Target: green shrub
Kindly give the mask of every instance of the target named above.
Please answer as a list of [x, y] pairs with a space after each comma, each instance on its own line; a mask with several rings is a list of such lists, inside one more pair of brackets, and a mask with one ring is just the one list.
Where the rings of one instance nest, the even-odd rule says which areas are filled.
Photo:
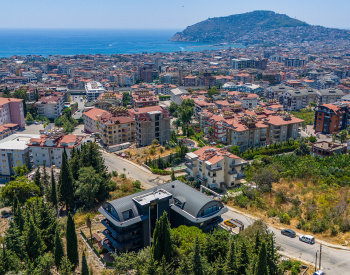
[[291, 218], [290, 217], [287, 213], [280, 213], [279, 218], [281, 223], [288, 224], [289, 226]]
[[112, 171], [112, 176], [114, 177], [118, 177], [118, 172], [116, 171]]
[[279, 214], [278, 213], [277, 209], [273, 208], [269, 209], [267, 212], [267, 216], [271, 218], [271, 217], [275, 217]]
[[138, 180], [137, 180], [133, 182], [133, 187], [139, 189], [141, 188], [141, 182]]
[[247, 208], [249, 202], [249, 198], [242, 194], [241, 194], [237, 196], [236, 196], [234, 200], [234, 203], [240, 207], [243, 208]]

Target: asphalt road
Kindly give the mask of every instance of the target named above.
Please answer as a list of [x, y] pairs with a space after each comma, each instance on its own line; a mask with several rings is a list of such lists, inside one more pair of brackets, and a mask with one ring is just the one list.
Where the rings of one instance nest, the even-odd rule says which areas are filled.
[[78, 110], [73, 114], [73, 118], [78, 119], [82, 116], [83, 111], [84, 107], [84, 101], [81, 101], [82, 97], [83, 96], [72, 95], [72, 100], [73, 102], [77, 102], [78, 104]]
[[[130, 163], [110, 153], [103, 152], [103, 156], [107, 167], [111, 171], [115, 170], [119, 173], [124, 173], [124, 168], [127, 176], [141, 181], [145, 188], [151, 188], [163, 183], [171, 177], [167, 176], [158, 176], [152, 174], [146, 169]], [[316, 238], [316, 244], [310, 245], [299, 241], [298, 237], [292, 239], [286, 236], [280, 234], [280, 230], [276, 229], [273, 227], [269, 226], [269, 229], [276, 235], [276, 243], [280, 248], [281, 254], [301, 260], [310, 263], [314, 263], [316, 253], [321, 248]], [[350, 274], [350, 251], [336, 249], [322, 245], [322, 269], [330, 275], [335, 274], [341, 275], [346, 274]], [[229, 219], [233, 218], [238, 219], [243, 222], [246, 227], [253, 223], [255, 220], [247, 215], [236, 212], [234, 208], [229, 208], [229, 211], [223, 215], [223, 219]]]

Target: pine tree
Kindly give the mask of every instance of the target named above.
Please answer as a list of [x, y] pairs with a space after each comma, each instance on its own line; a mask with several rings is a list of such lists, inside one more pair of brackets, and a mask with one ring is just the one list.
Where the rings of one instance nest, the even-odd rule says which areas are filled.
[[215, 265], [215, 269], [216, 275], [223, 275], [227, 274], [226, 272], [225, 265], [222, 259], [221, 255], [220, 254], [217, 260]]
[[46, 247], [45, 246], [44, 242], [41, 237], [41, 233], [37, 226], [34, 223], [33, 218], [34, 217], [30, 216], [25, 225], [24, 233], [25, 249], [27, 253], [28, 257], [31, 262], [33, 262], [44, 252]]
[[226, 262], [226, 271], [228, 275], [233, 275], [237, 274], [236, 256], [235, 253], [235, 243], [233, 239], [230, 244], [230, 248], [229, 251], [227, 255]]
[[82, 264], [81, 273], [79, 274], [84, 275], [89, 275], [89, 270], [86, 259], [85, 254], [85, 252], [83, 252], [82, 259]]
[[49, 251], [53, 250], [54, 246], [54, 239], [56, 228], [56, 219], [51, 208], [49, 208], [47, 204], [42, 200], [40, 200], [38, 205], [36, 209], [37, 209], [36, 214], [37, 212], [38, 218], [37, 225], [41, 233], [41, 236], [45, 244], [48, 251]]
[[183, 257], [180, 263], [180, 265], [177, 273], [180, 275], [190, 275], [191, 273], [191, 271], [189, 267], [188, 262], [186, 258], [187, 257]]
[[57, 211], [57, 203], [58, 205], [57, 198], [56, 181], [55, 182], [54, 171], [52, 167], [51, 172], [51, 190], [50, 201], [52, 202], [52, 206], [53, 205], [55, 210]]
[[[24, 225], [24, 219], [21, 207], [20, 206], [18, 203], [16, 203], [17, 207], [14, 213], [14, 222], [20, 231], [21, 232], [23, 231]], [[16, 200], [17, 202], [17, 197]]]
[[254, 252], [257, 256], [259, 254], [261, 242], [259, 234], [259, 231], [257, 231], [256, 234], [256, 238], [255, 243]]
[[67, 155], [65, 148], [64, 151], [62, 155], [62, 163], [59, 178], [59, 184], [58, 188], [59, 200], [60, 202], [64, 202], [66, 204], [67, 212], [73, 206], [74, 200], [73, 202], [74, 196], [73, 183], [73, 179], [70, 168], [68, 164]]
[[164, 212], [160, 219], [156, 222], [156, 224], [153, 236], [153, 240], [154, 242], [152, 248], [152, 253], [155, 261], [161, 262], [163, 257], [164, 255], [165, 257], [165, 261], [170, 262], [171, 260], [173, 249], [172, 241], [171, 236], [171, 231], [170, 226], [166, 212]]
[[47, 173], [46, 166], [46, 162], [44, 159], [43, 164], [43, 179], [42, 183], [45, 191], [46, 193], [47, 194], [49, 193], [47, 192], [49, 188], [49, 177]]
[[41, 196], [44, 192], [44, 189], [42, 184], [41, 179], [40, 167], [38, 166], [36, 171], [34, 175], [34, 179], [33, 180], [36, 185], [40, 188], [40, 190]]
[[175, 173], [173, 169], [172, 168], [171, 176], [171, 180], [174, 181], [176, 180]]
[[265, 243], [263, 241], [262, 244], [260, 248], [258, 260], [257, 265], [255, 272], [255, 275], [269, 275], [267, 266], [266, 251]]
[[77, 235], [76, 234], [74, 221], [70, 213], [68, 214], [66, 234], [67, 246], [67, 256], [70, 262], [74, 267], [78, 266], [79, 262], [78, 247]]
[[198, 238], [197, 236], [195, 243], [195, 249], [192, 261], [192, 271], [194, 275], [203, 275], [202, 259], [201, 258], [200, 251], [200, 247]]
[[58, 269], [59, 269], [61, 262], [61, 261], [64, 256], [64, 254], [62, 242], [61, 238], [60, 238], [58, 229], [57, 228], [55, 235], [54, 255], [54, 261], [57, 268]]

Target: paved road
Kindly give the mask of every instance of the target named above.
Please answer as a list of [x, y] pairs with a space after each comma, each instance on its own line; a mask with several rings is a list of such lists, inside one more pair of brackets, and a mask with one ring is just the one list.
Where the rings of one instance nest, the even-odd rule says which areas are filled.
[[[122, 174], [125, 167], [127, 176], [141, 181], [141, 182], [147, 189], [161, 184], [170, 178], [169, 176], [159, 176], [151, 174], [148, 170], [130, 163], [110, 153], [103, 152], [103, 156], [105, 159], [105, 163], [110, 171], [114, 170]], [[270, 226], [269, 229], [276, 235], [276, 242], [280, 247], [281, 252], [287, 256], [299, 259], [311, 263], [315, 263], [315, 256], [320, 247], [318, 243], [314, 245], [310, 245], [299, 241], [298, 237], [293, 239], [280, 234], [280, 230], [274, 228]], [[324, 246], [322, 248], [322, 268], [329, 274], [350, 274], [350, 251], [340, 250]], [[253, 218], [247, 215], [238, 213], [233, 208], [229, 208], [229, 211], [223, 215], [223, 219], [235, 218], [241, 220], [247, 227], [254, 222]]]
[[84, 101], [81, 101], [82, 97], [83, 96], [72, 95], [72, 101], [78, 103], [78, 110], [73, 114], [73, 118], [78, 119], [82, 116], [83, 111], [84, 107]]
[[[280, 251], [287, 256], [302, 260], [306, 262], [313, 263], [315, 262], [315, 257], [316, 253], [320, 248], [320, 244], [317, 243], [313, 245], [310, 245], [299, 241], [298, 237], [294, 238], [290, 238], [280, 234], [280, 230], [276, 229], [273, 227], [269, 226], [269, 230], [270, 230], [275, 234], [276, 238], [276, 242], [279, 247], [280, 245]], [[323, 245], [322, 248], [322, 267], [324, 271], [328, 274], [350, 274], [350, 251], [340, 250], [328, 247]], [[235, 212], [233, 208], [229, 208], [229, 211], [222, 216], [223, 220], [234, 218], [238, 219], [243, 222], [245, 226], [248, 226], [254, 222], [254, 219], [242, 214]]]

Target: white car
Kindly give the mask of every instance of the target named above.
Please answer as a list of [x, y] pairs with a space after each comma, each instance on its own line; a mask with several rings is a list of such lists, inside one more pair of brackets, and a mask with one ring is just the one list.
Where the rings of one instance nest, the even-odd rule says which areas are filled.
[[299, 237], [299, 240], [303, 242], [311, 244], [315, 244], [315, 238], [313, 236], [309, 235], [303, 235]]

